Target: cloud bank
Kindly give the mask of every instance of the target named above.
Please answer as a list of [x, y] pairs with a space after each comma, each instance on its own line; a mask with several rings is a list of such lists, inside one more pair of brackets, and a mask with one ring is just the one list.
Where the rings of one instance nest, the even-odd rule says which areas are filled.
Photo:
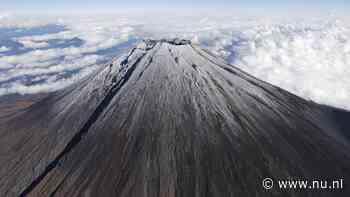
[[[122, 52], [121, 48], [126, 49], [138, 40], [144, 38], [180, 37], [189, 39], [198, 44], [207, 48], [215, 54], [224, 58], [232, 64], [261, 79], [290, 91], [300, 96], [321, 103], [350, 110], [350, 29], [346, 23], [347, 19], [327, 15], [323, 17], [307, 18], [279, 18], [247, 16], [241, 16], [230, 14], [213, 15], [196, 15], [165, 17], [123, 15], [103, 16], [56, 17], [41, 19], [32, 19], [25, 25], [24, 19], [7, 17], [6, 20], [0, 20], [0, 34], [2, 29], [11, 28], [15, 31], [22, 31], [25, 27], [30, 34], [7, 38], [17, 44], [25, 52], [9, 54], [15, 48], [0, 43], [0, 95], [16, 93], [25, 94], [56, 91], [68, 86], [97, 69], [99, 64]], [[64, 29], [54, 33], [40, 33], [28, 31], [30, 28], [48, 25], [63, 25]]]
[[1, 46], [0, 48], [0, 52], [6, 52], [10, 50], [9, 48], [5, 46]]

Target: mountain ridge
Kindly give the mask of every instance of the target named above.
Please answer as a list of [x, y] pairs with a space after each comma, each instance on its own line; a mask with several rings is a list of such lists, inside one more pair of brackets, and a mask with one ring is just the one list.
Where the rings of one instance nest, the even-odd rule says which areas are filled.
[[311, 178], [322, 177], [327, 178], [350, 177], [350, 149], [349, 138], [344, 137], [348, 128], [346, 111], [342, 116], [344, 128], [338, 128], [336, 118], [337, 112], [326, 112], [331, 108], [326, 108], [298, 97], [288, 92], [257, 79], [215, 57], [186, 40], [177, 39], [169, 40], [144, 40], [122, 58], [116, 59], [82, 81], [66, 89], [55, 93], [40, 102], [29, 107], [27, 112], [4, 123], [0, 130], [0, 154], [5, 156], [0, 158], [0, 194], [4, 196], [183, 196], [258, 196], [297, 196], [347, 196], [349, 192], [289, 191], [284, 193], [277, 190], [265, 191], [260, 184], [264, 177], [278, 178], [297, 177]]

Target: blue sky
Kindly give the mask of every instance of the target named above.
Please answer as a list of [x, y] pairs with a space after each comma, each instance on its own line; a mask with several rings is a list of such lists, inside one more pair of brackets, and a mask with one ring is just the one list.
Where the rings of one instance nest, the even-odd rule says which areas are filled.
[[131, 8], [180, 8], [184, 7], [199, 8], [211, 8], [216, 7], [233, 8], [256, 8], [260, 9], [279, 8], [283, 8], [287, 9], [292, 7], [295, 8], [329, 9], [350, 9], [350, 0], [273, 0], [267, 0], [263, 1], [259, 0], [147, 0], [149, 1], [141, 0], [67, 0], [1, 0], [1, 5], [0, 10], [21, 11], [70, 11], [66, 9], [83, 10], [109, 10]]

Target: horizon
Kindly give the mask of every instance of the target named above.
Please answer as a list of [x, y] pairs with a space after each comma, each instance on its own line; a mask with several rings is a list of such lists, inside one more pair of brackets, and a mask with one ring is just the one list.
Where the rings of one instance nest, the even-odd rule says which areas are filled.
[[163, 11], [161, 10], [181, 12], [183, 11], [204, 10], [208, 10], [213, 11], [217, 10], [236, 11], [246, 11], [266, 13], [271, 11], [277, 13], [281, 12], [285, 14], [296, 14], [294, 13], [289, 13], [297, 11], [304, 12], [312, 11], [317, 12], [331, 12], [329, 11], [346, 13], [350, 7], [350, 2], [339, 0], [332, 1], [328, 0], [314, 1], [304, 2], [300, 0], [293, 1], [289, 0], [286, 0], [282, 2], [274, 0], [268, 0], [263, 2], [256, 0], [247, 0], [249, 1], [238, 0], [229, 2], [225, 0], [214, 1], [210, 0], [201, 1], [197, 0], [187, 1], [181, 0], [174, 2], [156, 0], [148, 1], [146, 3], [139, 0], [123, 1], [102, 0], [102, 1], [93, 0], [85, 1], [80, 0], [72, 2], [67, 0], [53, 1], [33, 0], [29, 2], [24, 2], [20, 0], [15, 0], [9, 1], [7, 0], [1, 4], [0, 12], [7, 13], [52, 14], [97, 13], [123, 13], [131, 11], [139, 11], [143, 12], [152, 11]]

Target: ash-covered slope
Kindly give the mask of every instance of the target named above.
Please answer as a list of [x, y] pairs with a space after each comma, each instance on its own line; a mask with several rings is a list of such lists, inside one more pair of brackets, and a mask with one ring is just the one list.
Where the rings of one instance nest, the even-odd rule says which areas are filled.
[[[57, 92], [6, 121], [0, 122], [0, 196], [63, 196], [106, 197], [110, 196], [123, 197], [172, 197], [293, 196], [350, 196], [346, 181], [350, 181], [350, 172], [349, 113], [319, 105], [302, 99], [285, 91], [256, 79], [185, 40], [148, 40], [138, 45], [126, 56], [116, 60], [80, 83], [63, 91]], [[344, 179], [345, 184], [343, 190], [290, 190], [282, 191], [276, 188], [267, 191], [263, 189], [261, 182], [266, 176], [275, 179], [296, 178], [310, 180], [314, 178], [325, 180]]]

